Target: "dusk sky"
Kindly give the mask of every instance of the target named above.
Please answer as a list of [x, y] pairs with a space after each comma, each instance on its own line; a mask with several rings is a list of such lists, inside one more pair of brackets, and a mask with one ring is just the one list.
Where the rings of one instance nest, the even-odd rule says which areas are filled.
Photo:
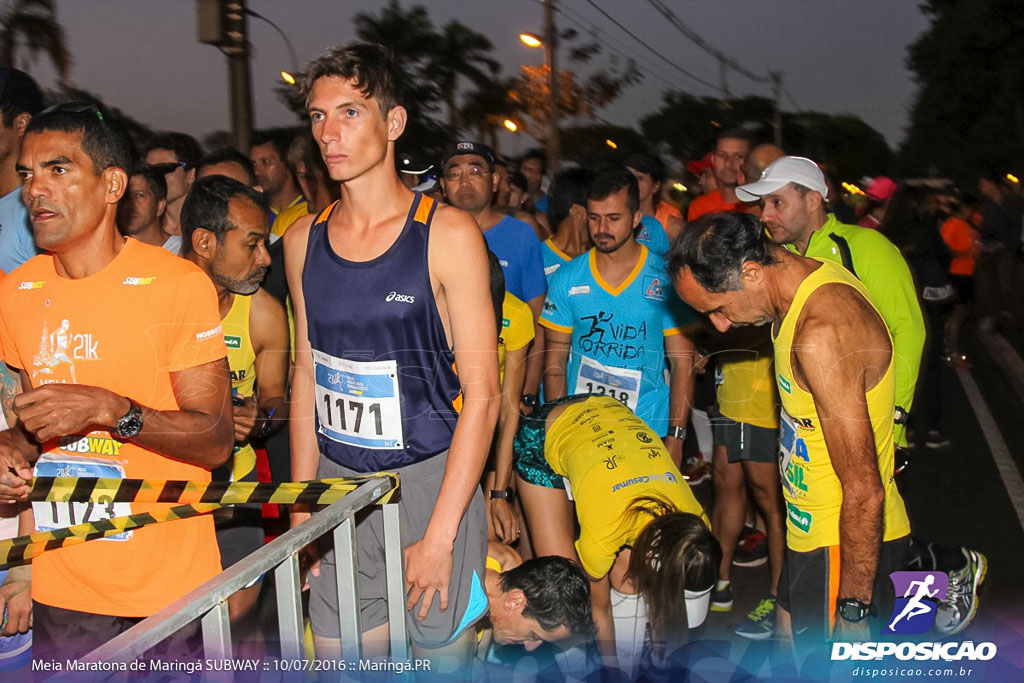
[[[915, 88], [906, 66], [906, 48], [929, 24], [913, 0], [663, 0], [681, 20], [714, 47], [756, 73], [782, 69], [789, 96], [783, 99], [783, 110], [809, 109], [859, 115], [895, 145], [902, 141]], [[195, 3], [190, 0], [57, 0], [58, 18], [68, 33], [74, 64], [71, 81], [157, 130], [183, 130], [199, 137], [228, 126], [227, 59], [214, 47], [197, 43]], [[571, 27], [606, 44], [605, 54], [635, 58], [646, 79], [598, 114], [614, 124], [638, 127], [640, 118], [660, 108], [662, 92], [673, 87], [698, 95], [717, 95], [717, 91], [688, 78], [642, 46], [600, 14], [596, 4], [676, 65], [713, 84], [720, 82], [718, 62], [675, 29], [645, 0], [559, 0], [559, 29]], [[517, 37], [521, 31], [542, 31], [543, 5], [537, 0], [429, 0], [419, 3], [427, 7], [436, 26], [455, 18], [489, 37], [506, 76], [517, 72], [520, 64], [542, 64], [543, 51], [522, 46]], [[360, 11], [375, 12], [387, 3], [364, 0], [249, 0], [249, 8], [277, 23], [293, 43], [300, 66], [328, 46], [354, 39], [351, 18]], [[255, 126], [292, 125], [296, 120], [272, 92], [281, 70], [293, 68], [283, 39], [266, 23], [250, 18]], [[730, 72], [728, 85], [734, 95], [770, 95], [769, 86]], [[47, 87], [55, 81], [50, 63], [39, 59], [27, 69]], [[527, 137], [506, 135], [501, 142], [503, 152], [515, 154], [534, 144]]]

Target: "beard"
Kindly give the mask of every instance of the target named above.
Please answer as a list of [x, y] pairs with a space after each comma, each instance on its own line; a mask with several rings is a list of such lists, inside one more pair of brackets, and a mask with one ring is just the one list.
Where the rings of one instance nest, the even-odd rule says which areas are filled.
[[[591, 237], [596, 250], [601, 253], [612, 253], [620, 249], [629, 239], [631, 235], [628, 233], [620, 240], [616, 241], [615, 236], [609, 233], [598, 233]], [[598, 240], [604, 240], [603, 244]]]
[[248, 276], [243, 279], [237, 279], [229, 277], [222, 273], [214, 265], [213, 274], [213, 278], [217, 283], [233, 293], [243, 295], [252, 295], [258, 290], [265, 276], [268, 269], [264, 267], [259, 268], [251, 272]]

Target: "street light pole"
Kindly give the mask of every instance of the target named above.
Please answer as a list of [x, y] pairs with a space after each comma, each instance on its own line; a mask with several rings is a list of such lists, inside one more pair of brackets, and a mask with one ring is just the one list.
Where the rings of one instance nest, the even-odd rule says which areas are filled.
[[251, 78], [247, 31], [246, 0], [227, 0], [225, 7], [225, 28], [228, 41], [221, 50], [228, 56], [231, 121], [231, 144], [244, 154], [248, 154], [251, 145], [253, 116], [252, 111]]
[[546, 143], [547, 165], [552, 174], [557, 174], [560, 168], [560, 133], [559, 129], [560, 107], [560, 81], [557, 62], [557, 41], [558, 37], [555, 22], [555, 0], [544, 0], [545, 10], [545, 38], [544, 42], [545, 56], [549, 72], [549, 89], [550, 97], [549, 128]]

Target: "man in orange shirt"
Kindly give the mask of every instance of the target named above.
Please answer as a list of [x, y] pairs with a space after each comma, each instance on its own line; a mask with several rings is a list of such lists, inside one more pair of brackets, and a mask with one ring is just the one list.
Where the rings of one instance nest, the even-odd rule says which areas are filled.
[[697, 197], [689, 206], [687, 220], [691, 222], [704, 214], [743, 210], [745, 205], [736, 195], [736, 187], [744, 182], [743, 166], [750, 149], [750, 136], [742, 129], [728, 129], [718, 136], [716, 147], [712, 157], [712, 171], [717, 185], [717, 189]]
[[[229, 381], [214, 285], [196, 266], [163, 250], [120, 235], [115, 225], [116, 208], [126, 189], [130, 147], [126, 136], [89, 103], [68, 103], [42, 113], [28, 125], [17, 166], [36, 244], [46, 252], [26, 262], [0, 284], [0, 343], [6, 363], [20, 371], [20, 394], [12, 400], [17, 423], [0, 434], [0, 499], [25, 499], [32, 476], [61, 476], [209, 480], [209, 469], [226, 461], [233, 441]], [[211, 518], [202, 516], [155, 525], [42, 554], [32, 564], [34, 651], [38, 659], [78, 658], [215, 576], [221, 570]], [[21, 512], [21, 534], [160, 509], [167, 505], [120, 503], [37, 503]], [[160, 646], [158, 656], [187, 657], [194, 629], [185, 629]]]

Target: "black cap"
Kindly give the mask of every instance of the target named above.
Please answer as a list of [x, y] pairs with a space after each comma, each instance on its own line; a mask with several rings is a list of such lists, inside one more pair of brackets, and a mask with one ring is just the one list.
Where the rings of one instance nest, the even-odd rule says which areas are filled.
[[650, 155], [637, 153], [628, 156], [623, 165], [645, 174], [650, 175], [655, 182], [660, 182], [664, 181], [665, 171], [664, 165], [660, 160]]
[[478, 142], [464, 141], [456, 144], [447, 151], [441, 166], [442, 174], [448, 162], [455, 156], [468, 155], [476, 155], [482, 157], [488, 164], [490, 171], [494, 170], [496, 156], [493, 149], [489, 146]]
[[28, 74], [15, 68], [9, 67], [0, 67], [0, 104], [14, 108], [20, 113], [26, 112], [33, 116], [37, 114], [43, 109], [44, 103], [42, 94], [37, 84]]

